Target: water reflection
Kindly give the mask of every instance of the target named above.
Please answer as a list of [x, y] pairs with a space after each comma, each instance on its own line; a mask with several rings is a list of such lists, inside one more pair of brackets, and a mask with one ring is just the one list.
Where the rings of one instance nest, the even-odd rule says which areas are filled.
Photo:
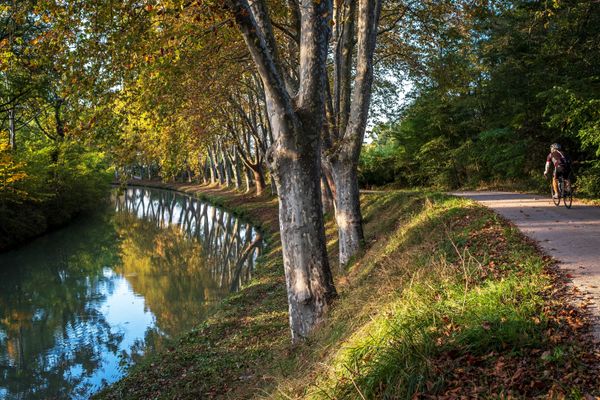
[[226, 212], [186, 196], [167, 191], [131, 188], [111, 200], [114, 210], [101, 216], [80, 221], [60, 231], [46, 236], [19, 250], [0, 255], [0, 399], [45, 399], [86, 398], [101, 385], [118, 379], [126, 366], [150, 350], [163, 346], [165, 340], [191, 327], [207, 314], [214, 303], [249, 279], [261, 245], [260, 235], [250, 226]]

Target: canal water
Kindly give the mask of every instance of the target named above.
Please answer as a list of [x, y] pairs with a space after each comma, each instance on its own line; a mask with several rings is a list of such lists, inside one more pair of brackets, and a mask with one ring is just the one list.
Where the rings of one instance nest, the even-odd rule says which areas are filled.
[[256, 229], [227, 212], [186, 195], [159, 189], [129, 188], [121, 193], [114, 192], [109, 207], [93, 216], [78, 219], [69, 226], [40, 238], [22, 248], [0, 255], [0, 399], [83, 399], [124, 375], [128, 367], [145, 355], [165, 347], [172, 338], [193, 327], [210, 313], [214, 305], [230, 292], [234, 292], [252, 277], [254, 263], [262, 248], [260, 233]]

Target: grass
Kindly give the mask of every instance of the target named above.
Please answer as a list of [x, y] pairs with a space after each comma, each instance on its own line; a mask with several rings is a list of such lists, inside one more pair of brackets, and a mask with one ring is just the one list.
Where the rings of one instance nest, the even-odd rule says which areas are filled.
[[[456, 398], [460, 396], [490, 398], [582, 398], [586, 394], [600, 394], [594, 375], [598, 360], [585, 338], [586, 321], [581, 311], [567, 304], [569, 294], [560, 275], [552, 267], [552, 260], [541, 255], [513, 226], [469, 200], [423, 191], [396, 191], [366, 194], [362, 197], [367, 249], [345, 272], [333, 265], [339, 296], [326, 321], [304, 345], [290, 347], [287, 323], [287, 308], [277, 224], [276, 201], [267, 197], [252, 199], [231, 192], [210, 188], [200, 189], [209, 200], [217, 195], [223, 206], [235, 209], [253, 222], [259, 222], [269, 237], [269, 250], [261, 261], [256, 277], [244, 290], [229, 297], [212, 317], [200, 324], [196, 330], [182, 336], [169, 352], [155, 356], [133, 370], [130, 375], [98, 396], [104, 399], [193, 398], [369, 399]], [[334, 260], [336, 249], [335, 227], [331, 219], [327, 225], [329, 250]], [[195, 191], [194, 187], [178, 187], [182, 190]]]

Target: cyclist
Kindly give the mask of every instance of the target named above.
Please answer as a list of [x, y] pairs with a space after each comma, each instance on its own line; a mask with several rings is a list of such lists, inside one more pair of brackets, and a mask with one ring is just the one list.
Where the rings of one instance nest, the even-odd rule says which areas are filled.
[[552, 182], [554, 193], [553, 197], [558, 198], [558, 178], [562, 176], [565, 182], [565, 190], [568, 194], [570, 190], [570, 184], [569, 180], [570, 172], [570, 160], [562, 150], [561, 152], [561, 146], [557, 143], [553, 143], [550, 148], [550, 153], [548, 154], [545, 166], [544, 176], [548, 177], [551, 163], [554, 165], [554, 170]]

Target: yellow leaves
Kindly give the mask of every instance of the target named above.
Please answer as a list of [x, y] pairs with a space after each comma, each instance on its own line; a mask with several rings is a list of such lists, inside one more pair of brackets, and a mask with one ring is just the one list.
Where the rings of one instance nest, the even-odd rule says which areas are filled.
[[0, 143], [0, 199], [8, 195], [12, 195], [17, 194], [20, 198], [27, 194], [14, 187], [18, 183], [25, 180], [28, 176], [24, 170], [24, 164], [15, 161], [13, 157], [11, 149], [7, 143]]
[[20, 172], [13, 174], [14, 175], [8, 177], [6, 181], [3, 183], [6, 185], [10, 185], [27, 178], [27, 174], [24, 172]]

